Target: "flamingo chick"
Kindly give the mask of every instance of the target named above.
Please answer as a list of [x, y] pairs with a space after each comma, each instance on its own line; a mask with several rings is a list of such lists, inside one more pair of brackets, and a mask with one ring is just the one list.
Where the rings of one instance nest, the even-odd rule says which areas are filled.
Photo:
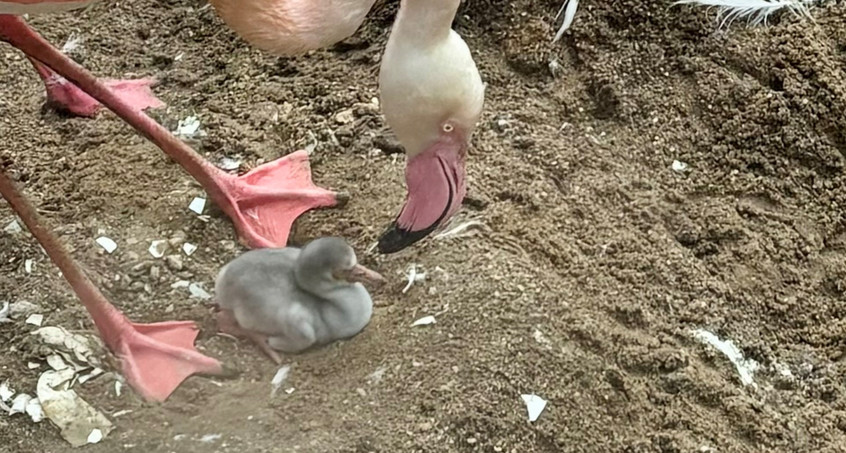
[[251, 339], [278, 364], [282, 362], [277, 352], [298, 353], [313, 347], [352, 337], [357, 334], [369, 323], [372, 313], [372, 299], [361, 282], [379, 285], [385, 282], [381, 275], [359, 264], [354, 251], [343, 239], [328, 237], [314, 240], [301, 249], [294, 247], [255, 250], [245, 253], [223, 267], [216, 281], [215, 292], [220, 311], [218, 317], [221, 332]]
[[379, 250], [383, 253], [396, 252], [422, 239], [457, 212], [466, 193], [465, 159], [470, 138], [483, 110], [485, 86], [466, 43], [451, 27], [461, 0], [402, 0], [382, 61], [379, 78], [381, 103], [386, 121], [407, 153], [406, 178], [408, 193], [405, 204], [397, 218], [379, 240]]
[[[82, 117], [94, 117], [103, 105], [72, 83], [35, 59], [28, 57], [29, 61], [35, 68], [45, 87], [47, 99], [47, 105], [63, 112]], [[164, 107], [166, 105], [155, 97], [151, 90], [151, 86], [155, 84], [157, 80], [150, 78], [133, 80], [115, 80], [107, 79], [101, 81], [132, 107], [139, 110]], [[0, 14], [20, 15], [29, 14], [36, 14], [67, 11], [88, 6], [98, 0], [0, 0]]]
[[329, 46], [349, 37], [357, 30], [376, 0], [209, 0], [224, 22], [244, 39], [256, 48], [273, 54], [290, 56]]

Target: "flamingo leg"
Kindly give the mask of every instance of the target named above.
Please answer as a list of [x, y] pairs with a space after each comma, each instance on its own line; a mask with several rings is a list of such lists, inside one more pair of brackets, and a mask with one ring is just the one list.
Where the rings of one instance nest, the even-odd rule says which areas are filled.
[[148, 401], [164, 401], [185, 379], [194, 374], [218, 375], [229, 374], [218, 360], [203, 355], [194, 348], [194, 341], [198, 333], [198, 327], [192, 322], [166, 322], [150, 324], [134, 324], [112, 305], [73, 259], [59, 240], [40, 221], [34, 208], [4, 172], [0, 169], [0, 193], [7, 201], [61, 272], [87, 310], [106, 345], [120, 360], [123, 373], [130, 385]]
[[278, 365], [281, 365], [282, 361], [281, 357], [278, 352], [271, 348], [268, 342], [268, 336], [263, 334], [248, 330], [241, 327], [235, 318], [233, 311], [226, 309], [220, 309], [217, 314], [218, 329], [220, 333], [226, 334], [235, 337], [247, 338], [255, 344], [255, 345]]
[[[45, 86], [47, 98], [47, 105], [60, 111], [83, 117], [93, 117], [98, 113], [102, 106], [99, 102], [40, 62], [32, 58], [28, 57]], [[128, 104], [134, 108], [139, 110], [162, 107], [166, 105], [154, 96], [150, 87], [155, 83], [154, 79], [145, 78], [136, 80], [102, 80], [102, 83], [112, 90]]]
[[260, 166], [241, 176], [231, 175], [217, 168], [141, 111], [129, 104], [116, 93], [52, 46], [17, 16], [0, 15], [0, 40], [4, 40], [65, 78], [118, 115], [177, 162], [202, 185], [208, 195], [232, 220], [242, 242], [250, 247], [285, 247], [294, 220], [305, 212], [314, 208], [340, 206], [346, 202], [347, 196], [318, 187], [312, 181], [308, 156], [305, 151], [298, 151], [275, 161]]

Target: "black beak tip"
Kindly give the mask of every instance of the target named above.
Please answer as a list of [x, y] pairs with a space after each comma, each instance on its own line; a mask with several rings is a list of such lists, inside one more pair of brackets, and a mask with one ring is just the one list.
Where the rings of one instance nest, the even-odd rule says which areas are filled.
[[389, 254], [398, 252], [423, 239], [436, 229], [437, 224], [423, 230], [417, 231], [411, 231], [403, 229], [393, 222], [383, 234], [378, 241], [377, 250], [383, 254]]

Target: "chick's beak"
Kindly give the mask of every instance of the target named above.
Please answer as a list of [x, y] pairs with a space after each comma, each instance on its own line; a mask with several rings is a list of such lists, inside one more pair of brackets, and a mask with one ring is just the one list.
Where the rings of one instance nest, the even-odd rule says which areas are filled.
[[358, 282], [364, 284], [368, 284], [377, 287], [381, 286], [386, 283], [386, 280], [378, 273], [360, 264], [356, 264], [352, 269], [342, 272], [342, 278], [350, 282]]

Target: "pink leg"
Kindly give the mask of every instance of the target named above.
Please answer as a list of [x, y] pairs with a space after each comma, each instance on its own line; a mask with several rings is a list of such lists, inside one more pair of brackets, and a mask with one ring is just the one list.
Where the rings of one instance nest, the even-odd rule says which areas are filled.
[[142, 112], [132, 106], [70, 59], [54, 48], [16, 16], [0, 15], [0, 37], [36, 60], [48, 66], [110, 109], [158, 146], [176, 161], [202, 185], [209, 196], [232, 220], [243, 243], [251, 247], [285, 247], [295, 217], [311, 209], [341, 205], [347, 200], [345, 196], [317, 187], [312, 181], [306, 152], [300, 151], [259, 167], [242, 176], [235, 176], [218, 169]]
[[188, 377], [194, 374], [222, 375], [226, 373], [220, 361], [200, 354], [192, 345], [199, 331], [193, 322], [168, 322], [149, 324], [133, 324], [117, 308], [113, 306], [90, 280], [56, 237], [39, 221], [35, 210], [5, 174], [0, 170], [0, 192], [60, 270], [89, 313], [106, 345], [121, 361], [123, 373], [130, 385], [146, 399], [154, 401], [163, 401]]
[[[44, 83], [47, 96], [47, 104], [57, 110], [84, 117], [92, 117], [96, 115], [102, 106], [99, 102], [74, 85], [39, 62], [30, 57], [29, 59]], [[166, 105], [154, 96], [150, 88], [155, 83], [155, 79], [140, 79], [138, 80], [103, 80], [102, 83], [112, 90], [128, 104], [134, 108], [139, 110], [162, 107]]]
[[231, 310], [221, 308], [217, 315], [218, 329], [222, 333], [236, 337], [241, 337], [249, 339], [254, 343], [278, 365], [282, 364], [282, 360], [279, 354], [269, 346], [266, 335], [261, 334], [244, 329], [239, 325]]

